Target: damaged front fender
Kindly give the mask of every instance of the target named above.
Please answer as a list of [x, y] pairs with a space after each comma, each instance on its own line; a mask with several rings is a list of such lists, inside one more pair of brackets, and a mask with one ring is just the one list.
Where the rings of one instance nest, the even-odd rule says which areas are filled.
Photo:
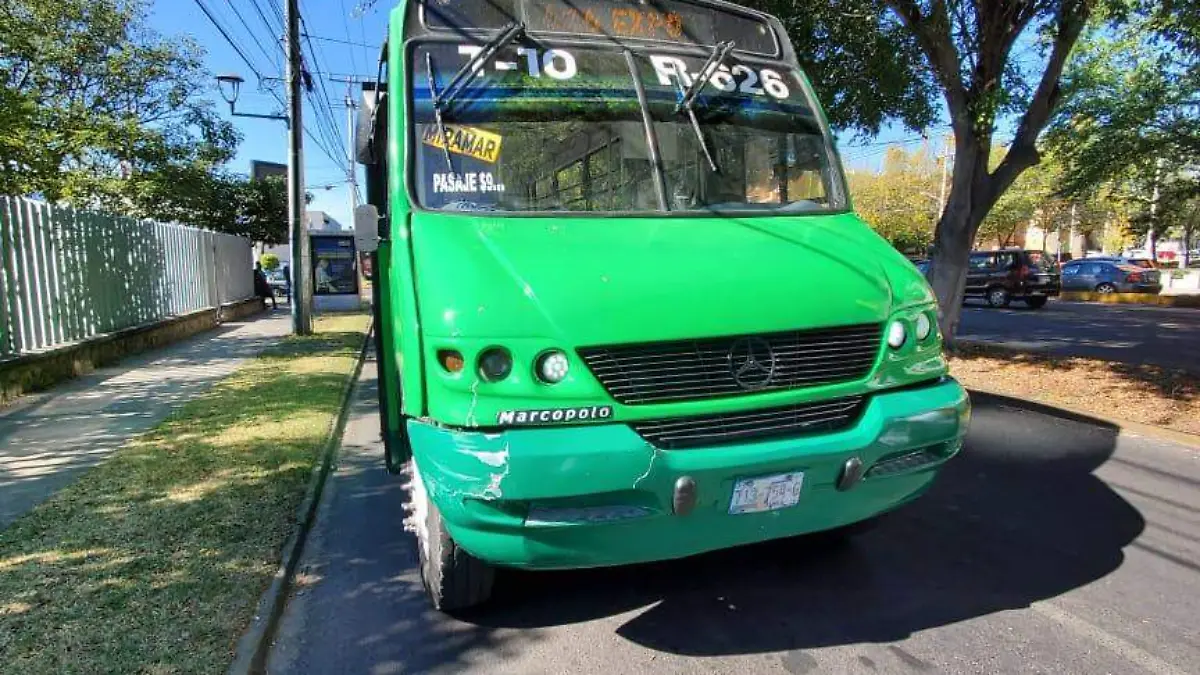
[[410, 420], [409, 426], [414, 452], [427, 488], [446, 518], [453, 523], [455, 508], [465, 500], [521, 502], [567, 498], [580, 495], [614, 492], [657, 485], [655, 460], [659, 452], [624, 425], [615, 424], [508, 430], [503, 433], [487, 433], [449, 428], [421, 420]]

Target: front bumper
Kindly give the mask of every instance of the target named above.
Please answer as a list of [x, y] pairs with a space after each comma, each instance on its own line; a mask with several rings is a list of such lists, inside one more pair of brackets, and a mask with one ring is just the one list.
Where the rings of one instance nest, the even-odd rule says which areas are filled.
[[[971, 407], [964, 388], [948, 377], [927, 386], [874, 394], [855, 425], [835, 433], [702, 449], [662, 450], [654, 448], [624, 424], [584, 425], [487, 433], [449, 429], [414, 420], [408, 424], [420, 475], [457, 543], [477, 557], [497, 565], [543, 569], [603, 566], [676, 558], [732, 546], [829, 529], [866, 519], [916, 498], [930, 486], [939, 467], [960, 449]], [[754, 514], [728, 515], [735, 479], [797, 471], [806, 473], [798, 505], [784, 509]], [[677, 480], [686, 476], [693, 480], [697, 498], [691, 513], [676, 516], [672, 505]], [[847, 491], [836, 489], [845, 462], [854, 456], [862, 461], [867, 476]], [[910, 455], [913, 450], [926, 450], [922, 462], [891, 461], [888, 471], [870, 471], [884, 460]]]

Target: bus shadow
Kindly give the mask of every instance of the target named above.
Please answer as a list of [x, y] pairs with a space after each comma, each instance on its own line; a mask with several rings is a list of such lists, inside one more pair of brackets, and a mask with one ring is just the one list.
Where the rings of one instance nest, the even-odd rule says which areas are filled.
[[493, 604], [463, 619], [484, 626], [534, 628], [588, 621], [651, 606], [616, 629], [618, 634], [637, 644], [675, 654], [703, 656], [754, 653], [905, 639], [913, 633], [1049, 599], [1104, 577], [1123, 564], [1123, 549], [1145, 529], [1142, 515], [1091, 473], [1113, 454], [1119, 429], [1019, 412], [990, 399], [978, 402], [968, 445], [923, 499], [885, 518], [878, 527], [845, 544], [810, 536], [718, 552], [682, 560], [610, 569], [548, 573], [504, 573]]

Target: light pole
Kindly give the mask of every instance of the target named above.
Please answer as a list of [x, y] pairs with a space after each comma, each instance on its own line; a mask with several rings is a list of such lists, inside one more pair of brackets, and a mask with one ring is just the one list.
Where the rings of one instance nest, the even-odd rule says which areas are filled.
[[264, 114], [244, 113], [236, 111], [236, 102], [240, 95], [240, 89], [245, 80], [237, 73], [226, 73], [217, 76], [218, 86], [220, 92], [225, 101], [229, 104], [231, 117], [240, 117], [283, 121], [290, 126], [290, 119], [287, 115], [277, 114]]
[[292, 266], [290, 307], [294, 335], [308, 335], [312, 333], [311, 288], [311, 254], [305, 224], [303, 170], [303, 159], [301, 103], [301, 71], [298, 36], [298, 13], [295, 0], [288, 0], [288, 72], [287, 85], [290, 102], [290, 115], [238, 113], [235, 106], [244, 78], [236, 74], [222, 74], [217, 77], [219, 91], [230, 107], [231, 116], [285, 121], [289, 129], [288, 197], [288, 212]]

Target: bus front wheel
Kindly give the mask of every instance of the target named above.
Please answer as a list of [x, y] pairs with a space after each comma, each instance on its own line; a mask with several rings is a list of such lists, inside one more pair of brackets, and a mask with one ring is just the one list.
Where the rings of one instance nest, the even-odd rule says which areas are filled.
[[440, 611], [455, 611], [482, 604], [490, 598], [494, 584], [495, 571], [493, 567], [471, 555], [456, 544], [449, 534], [436, 504], [428, 497], [418, 473], [413, 469], [410, 490], [412, 505], [409, 517], [415, 521], [421, 577], [431, 604]]

